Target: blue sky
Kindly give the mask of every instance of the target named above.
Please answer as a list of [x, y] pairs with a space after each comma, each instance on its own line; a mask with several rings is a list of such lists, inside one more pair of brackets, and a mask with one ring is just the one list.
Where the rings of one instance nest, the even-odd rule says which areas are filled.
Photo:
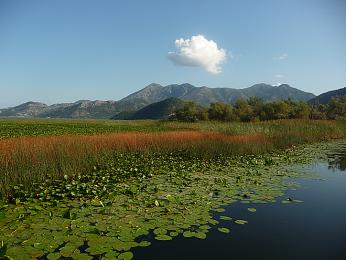
[[[245, 88], [260, 82], [272, 84], [287, 83], [294, 87], [317, 94], [346, 86], [346, 0], [290, 0], [232, 1], [228, 0], [198, 1], [131, 0], [125, 1], [105, 1], [71, 0], [48, 1], [2, 0], [0, 4], [0, 107], [10, 106], [31, 100], [44, 102], [50, 104], [60, 102], [70, 102], [82, 99], [117, 100], [153, 82], [164, 84], [188, 82], [197, 86]], [[185, 62], [180, 56], [177, 63], [169, 56], [169, 51], [179, 55], [175, 45], [176, 40], [182, 38], [186, 40], [201, 34], [207, 41], [214, 41], [217, 45], [218, 50], [224, 49], [226, 56], [219, 65], [221, 73], [209, 73], [218, 69], [207, 69], [192, 63], [196, 66], [179, 66]]]

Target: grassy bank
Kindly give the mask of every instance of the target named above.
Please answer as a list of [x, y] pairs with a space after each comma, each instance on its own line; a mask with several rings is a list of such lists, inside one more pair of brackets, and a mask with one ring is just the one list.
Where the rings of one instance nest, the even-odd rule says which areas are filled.
[[[189, 123], [151, 121], [97, 121], [39, 120], [2, 120], [0, 127], [0, 134], [3, 138], [0, 142], [0, 171], [2, 175], [0, 182], [0, 192], [3, 198], [12, 197], [15, 185], [29, 191], [34, 190], [43, 182], [61, 179], [67, 176], [77, 176], [89, 174], [95, 166], [105, 166], [112, 163], [112, 158], [116, 158], [121, 153], [130, 158], [133, 153], [145, 153], [154, 156], [172, 154], [180, 156], [207, 160], [222, 156], [229, 156], [266, 153], [300, 144], [322, 141], [343, 137], [345, 132], [345, 122], [325, 121], [312, 121], [294, 120], [251, 123], [219, 123], [211, 122]], [[132, 168], [131, 164], [124, 164], [119, 159], [114, 167], [127, 169]], [[173, 155], [172, 160], [176, 159]]]

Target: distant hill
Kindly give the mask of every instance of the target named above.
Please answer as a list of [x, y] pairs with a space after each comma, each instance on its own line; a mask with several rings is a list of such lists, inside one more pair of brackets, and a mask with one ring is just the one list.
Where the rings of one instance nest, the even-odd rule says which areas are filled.
[[316, 104], [314, 105], [323, 104], [327, 104], [331, 99], [332, 98], [338, 96], [342, 96], [346, 95], [346, 87], [343, 88], [331, 91], [329, 91], [325, 93], [321, 94], [314, 98], [308, 101], [311, 104]]
[[31, 102], [27, 102], [15, 107], [4, 109], [0, 109], [0, 116], [3, 117], [21, 117], [25, 118], [30, 117], [35, 117], [39, 116], [39, 114], [47, 110], [48, 110], [48, 106], [46, 104], [38, 102], [34, 102], [30, 101]]
[[[178, 85], [178, 84], [163, 86], [154, 83], [118, 101], [99, 101], [82, 100], [72, 103], [66, 103], [56, 104], [49, 106], [45, 104], [37, 102], [28, 102], [12, 108], [0, 109], [0, 117], [23, 117], [28, 118], [32, 117], [49, 118], [98, 118], [103, 119], [115, 117], [120, 119], [121, 117], [128, 118], [130, 114], [139, 119], [139, 118], [149, 114], [155, 118], [154, 107], [148, 107], [143, 111], [137, 111], [151, 104], [159, 102], [170, 98], [174, 98], [193, 101], [201, 105], [207, 106], [211, 103], [216, 102], [233, 103], [241, 97], [246, 98], [257, 96], [265, 101], [271, 101], [290, 98], [293, 100], [299, 100], [306, 101], [315, 97], [314, 95], [291, 87], [285, 84], [276, 87], [263, 83], [254, 85], [248, 88], [241, 89], [197, 87], [187, 83]], [[166, 113], [177, 100], [174, 99], [162, 104], [157, 104], [154, 106], [165, 106], [166, 108], [162, 113]], [[157, 115], [157, 117], [162, 117], [162, 115]]]
[[175, 84], [166, 86], [164, 87], [158, 84], [153, 83], [142, 89], [128, 96], [121, 100], [123, 102], [127, 102], [134, 99], [149, 103], [157, 102], [172, 97], [179, 98], [185, 100], [190, 100], [202, 105], [208, 105], [211, 103], [216, 102], [233, 103], [241, 97], [246, 98], [253, 97], [255, 96], [261, 98], [265, 101], [272, 101], [290, 98], [293, 100], [302, 101], [306, 101], [312, 99], [316, 95], [293, 88], [286, 84], [283, 84], [277, 87], [262, 83], [254, 85], [248, 88], [243, 89], [221, 88], [196, 87], [187, 83], [179, 85]]
[[180, 108], [183, 107], [183, 106], [185, 102], [177, 98], [169, 98], [159, 102], [153, 103], [137, 111], [133, 112], [125, 111], [120, 113], [112, 118], [113, 119], [119, 119], [117, 120], [124, 119], [128, 120], [149, 119], [167, 119], [175, 110]]
[[46, 118], [108, 118], [112, 116], [119, 111], [115, 101], [92, 101], [84, 100], [82, 101], [78, 101], [74, 103], [66, 103], [56, 104], [49, 106], [45, 104], [36, 102], [28, 102], [15, 107], [0, 110], [0, 117], [20, 117], [29, 118], [33, 117]]

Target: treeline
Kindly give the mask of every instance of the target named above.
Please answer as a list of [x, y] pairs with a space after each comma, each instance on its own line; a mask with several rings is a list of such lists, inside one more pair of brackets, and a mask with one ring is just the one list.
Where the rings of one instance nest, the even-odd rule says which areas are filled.
[[327, 105], [312, 105], [306, 102], [299, 101], [285, 100], [270, 102], [265, 102], [259, 98], [253, 97], [246, 99], [241, 98], [236, 101], [234, 105], [219, 102], [213, 103], [208, 107], [201, 106], [193, 102], [187, 102], [180, 108], [174, 111], [174, 112], [170, 119], [175, 120], [192, 122], [201, 120], [202, 121], [210, 120], [225, 121], [242, 121], [242, 122], [271, 120], [284, 119], [313, 119], [317, 120], [326, 119], [346, 119], [346, 96], [333, 97]]

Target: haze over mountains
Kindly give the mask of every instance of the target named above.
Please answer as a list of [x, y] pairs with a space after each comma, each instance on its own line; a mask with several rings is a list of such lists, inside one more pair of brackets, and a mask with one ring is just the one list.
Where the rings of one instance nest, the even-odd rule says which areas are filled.
[[285, 84], [278, 86], [273, 86], [263, 83], [254, 85], [248, 88], [241, 89], [196, 87], [187, 83], [178, 85], [178, 84], [164, 86], [154, 83], [118, 101], [99, 101], [82, 100], [72, 103], [64, 103], [51, 105], [49, 106], [45, 104], [37, 102], [28, 102], [15, 107], [10, 108], [0, 109], [0, 117], [21, 117], [28, 118], [32, 117], [47, 118], [111, 118], [122, 112], [136, 111], [154, 103], [162, 101], [169, 98], [178, 98], [184, 100], [190, 100], [202, 105], [208, 105], [214, 102], [234, 103], [239, 97], [247, 98], [255, 96], [261, 98], [265, 101], [272, 101], [290, 98], [297, 101], [307, 101], [315, 97], [314, 94], [302, 91]]

